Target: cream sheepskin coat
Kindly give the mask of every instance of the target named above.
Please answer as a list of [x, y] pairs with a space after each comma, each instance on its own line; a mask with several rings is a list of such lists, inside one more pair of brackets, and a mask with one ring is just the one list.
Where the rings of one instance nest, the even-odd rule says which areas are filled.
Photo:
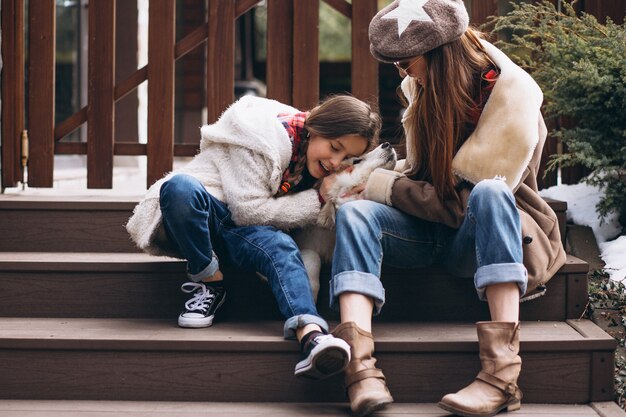
[[175, 174], [188, 174], [198, 179], [210, 194], [227, 205], [232, 215], [232, 219], [238, 226], [257, 225], [271, 225], [284, 230], [315, 223], [320, 210], [320, 202], [316, 190], [309, 190], [274, 198], [282, 179], [283, 172], [287, 169], [292, 153], [292, 143], [283, 125], [277, 117], [279, 113], [297, 114], [297, 109], [270, 99], [246, 96], [233, 103], [215, 123], [201, 127], [200, 152], [184, 167], [170, 173], [150, 187], [145, 197], [135, 208], [126, 226], [132, 239], [140, 249], [152, 254], [178, 256], [168, 244], [164, 229], [161, 225], [162, 220], [159, 199], [160, 186]]

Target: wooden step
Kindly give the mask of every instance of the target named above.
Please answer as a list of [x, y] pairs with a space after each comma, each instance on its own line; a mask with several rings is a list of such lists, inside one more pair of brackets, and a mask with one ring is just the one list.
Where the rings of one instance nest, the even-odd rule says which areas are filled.
[[[345, 417], [350, 416], [347, 403], [270, 403], [264, 402], [254, 403], [196, 402], [149, 402], [127, 401], [39, 401], [5, 400], [0, 402], [0, 414], [4, 417], [103, 417], [122, 416], [145, 417], [264, 417], [271, 416], [290, 417], [294, 416], [311, 417]], [[515, 412], [514, 417], [624, 417], [626, 413], [613, 402], [599, 402], [586, 405], [554, 404], [522, 404], [521, 410]], [[442, 417], [450, 414], [440, 409], [433, 403], [393, 403], [373, 416], [400, 417], [412, 416], [423, 417]]]
[[[195, 330], [178, 328], [173, 320], [1, 318], [0, 326], [0, 399], [166, 401], [281, 402], [345, 402], [345, 397], [340, 376], [322, 382], [296, 379], [292, 369], [299, 358], [297, 342], [282, 340], [282, 322], [274, 321], [216, 323], [212, 328]], [[521, 353], [524, 365], [519, 383], [526, 403], [583, 403], [612, 400], [615, 340], [589, 320], [560, 322], [522, 322]], [[387, 378], [388, 385], [397, 402], [437, 402], [443, 394], [457, 390], [473, 379], [479, 369], [475, 325], [466, 323], [375, 323], [373, 331], [376, 337], [376, 357]]]
[[76, 196], [68, 197], [49, 197], [10, 195], [0, 195], [0, 251], [63, 252], [67, 251], [78, 252], [139, 252], [131, 241], [124, 227], [138, 199]]
[[[124, 227], [140, 197], [79, 197], [20, 196], [21, 195], [0, 195], [0, 251], [23, 252], [137, 252]], [[547, 200], [557, 214], [563, 239], [565, 235], [565, 213], [567, 206], [565, 202], [554, 200]]]
[[[140, 253], [58, 253], [46, 252], [26, 253], [0, 252], [0, 317], [89, 317], [130, 318], [173, 318], [178, 315], [185, 299], [179, 288], [186, 278], [184, 262], [172, 258], [154, 257]], [[452, 277], [439, 268], [429, 268], [418, 270], [397, 270], [386, 268], [383, 273], [387, 302], [378, 320], [387, 321], [413, 321], [486, 320], [489, 316], [487, 304], [477, 299], [472, 279]], [[560, 320], [581, 318], [587, 302], [587, 264], [570, 255], [566, 264], [549, 283], [546, 296], [521, 304], [521, 316], [523, 320]], [[219, 311], [225, 319], [282, 319], [268, 285], [260, 281], [255, 274], [224, 268], [228, 295], [226, 305]], [[326, 268], [322, 274], [322, 286], [318, 302], [320, 314], [331, 319], [338, 319], [337, 313], [328, 307], [328, 280], [331, 272]]]

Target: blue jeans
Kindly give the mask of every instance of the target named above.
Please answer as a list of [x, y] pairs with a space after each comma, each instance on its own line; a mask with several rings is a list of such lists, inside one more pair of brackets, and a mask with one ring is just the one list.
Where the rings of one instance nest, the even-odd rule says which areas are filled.
[[400, 268], [419, 268], [435, 264], [441, 266], [454, 276], [472, 277], [480, 300], [485, 300], [485, 290], [490, 285], [510, 282], [517, 283], [521, 294], [525, 293], [527, 285], [527, 272], [523, 264], [521, 232], [521, 223], [513, 195], [503, 180], [485, 180], [478, 183], [471, 191], [465, 218], [459, 229], [454, 229], [440, 223], [431, 222], [411, 216], [392, 207], [366, 200], [360, 200], [347, 203], [339, 209], [336, 222], [337, 235], [333, 261], [330, 288], [330, 305], [337, 309], [339, 295], [345, 292], [355, 292], [374, 298], [374, 314], [378, 314], [385, 302], [385, 292], [380, 279], [382, 264]]
[[309, 281], [298, 247], [289, 235], [271, 226], [253, 226], [237, 227], [231, 219], [231, 214], [226, 205], [208, 193], [202, 184], [192, 176], [179, 174], [164, 183], [160, 190], [160, 204], [165, 230], [182, 257], [186, 259], [189, 279], [196, 282], [214, 274], [219, 268], [218, 253], [221, 259], [236, 267], [250, 271], [257, 271], [266, 277], [283, 316], [287, 319], [284, 326], [284, 338], [294, 338], [296, 329], [308, 324], [316, 324], [328, 332], [328, 323], [319, 316], [315, 306]]

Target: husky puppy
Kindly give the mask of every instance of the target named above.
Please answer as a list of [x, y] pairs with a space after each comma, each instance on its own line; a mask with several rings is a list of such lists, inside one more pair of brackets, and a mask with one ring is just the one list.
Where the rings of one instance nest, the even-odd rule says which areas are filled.
[[346, 163], [346, 167], [339, 173], [329, 191], [330, 196], [321, 210], [317, 225], [295, 230], [292, 234], [300, 250], [307, 272], [315, 301], [319, 291], [319, 278], [321, 265], [331, 261], [335, 243], [335, 231], [334, 231], [336, 212], [342, 204], [360, 197], [352, 193], [353, 188], [366, 183], [369, 176], [376, 168], [393, 169], [396, 164], [397, 157], [395, 151], [387, 141], [373, 150], [361, 157], [353, 158]]

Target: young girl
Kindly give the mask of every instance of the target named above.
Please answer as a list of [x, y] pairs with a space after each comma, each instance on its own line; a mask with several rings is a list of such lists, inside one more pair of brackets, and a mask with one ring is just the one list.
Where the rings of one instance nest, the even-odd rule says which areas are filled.
[[380, 61], [394, 63], [404, 78], [400, 88], [409, 103], [402, 120], [406, 139], [407, 158], [403, 167], [395, 171], [377, 170], [370, 177], [363, 192], [364, 199], [343, 205], [337, 215], [337, 237], [330, 288], [332, 305], [341, 309], [341, 323], [332, 334], [350, 343], [352, 356], [345, 379], [352, 410], [358, 416], [368, 414], [393, 400], [386, 386], [382, 371], [375, 366], [371, 316], [380, 312], [385, 302], [384, 289], [379, 277], [382, 263], [401, 268], [415, 268], [438, 263], [456, 276], [473, 276], [478, 297], [488, 302], [492, 321], [476, 323], [482, 369], [472, 384], [453, 394], [446, 395], [438, 405], [446, 410], [464, 416], [491, 416], [504, 408], [519, 409], [522, 394], [517, 385], [520, 370], [518, 317], [520, 297], [540, 287], [564, 264], [565, 257], [554, 212], [537, 194], [536, 178], [546, 131], [540, 112], [542, 93], [531, 77], [491, 44], [479, 39], [478, 33], [468, 27], [468, 15], [461, 0], [399, 0], [380, 11], [371, 21], [369, 31], [372, 54]]
[[[186, 167], [171, 173], [151, 186], [144, 200], [139, 203], [127, 225], [127, 229], [138, 247], [152, 254], [186, 258], [189, 282], [183, 284], [181, 290], [191, 295], [178, 319], [179, 326], [194, 328], [211, 326], [216, 311], [226, 299], [220, 264], [225, 263], [250, 271], [256, 271], [267, 278], [281, 312], [285, 317], [284, 338], [297, 338], [301, 343], [302, 356], [294, 374], [314, 378], [323, 378], [342, 371], [349, 361], [349, 346], [342, 340], [328, 334], [328, 323], [317, 313], [307, 274], [297, 246], [285, 230], [315, 223], [328, 186], [325, 178], [334, 172], [344, 159], [360, 155], [377, 142], [381, 123], [379, 115], [367, 104], [351, 96], [335, 96], [306, 113], [272, 100], [246, 96], [229, 107], [215, 124], [202, 126], [200, 152]], [[323, 180], [320, 189], [312, 188], [318, 180]]]

